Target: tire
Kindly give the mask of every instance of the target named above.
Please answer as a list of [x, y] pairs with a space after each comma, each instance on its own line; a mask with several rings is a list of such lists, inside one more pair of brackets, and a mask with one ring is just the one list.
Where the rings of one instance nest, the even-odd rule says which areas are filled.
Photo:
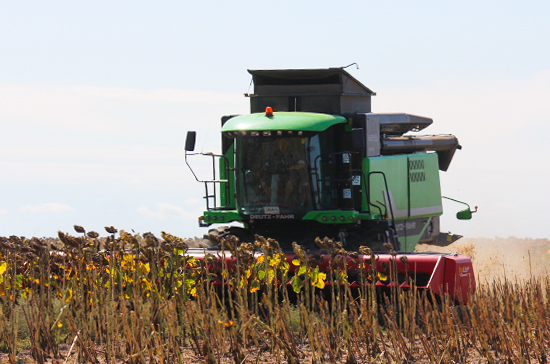
[[202, 242], [199, 243], [199, 247], [214, 250], [218, 248], [218, 244], [219, 240], [224, 238], [230, 235], [234, 235], [241, 241], [246, 238], [247, 234], [246, 230], [242, 228], [233, 226], [219, 226], [214, 228], [210, 228], [207, 233], [203, 235]]

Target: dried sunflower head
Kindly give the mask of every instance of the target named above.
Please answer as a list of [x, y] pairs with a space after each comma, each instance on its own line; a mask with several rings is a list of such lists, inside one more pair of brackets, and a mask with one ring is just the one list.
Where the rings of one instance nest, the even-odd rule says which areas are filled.
[[293, 242], [292, 245], [294, 251], [301, 261], [303, 261], [303, 262], [307, 260], [307, 256], [305, 252], [302, 247], [295, 242]]
[[268, 241], [269, 247], [275, 251], [279, 252], [281, 249], [279, 243], [274, 239], [270, 238], [266, 240]]
[[146, 245], [150, 247], [158, 247], [159, 245], [159, 241], [152, 233], [148, 232], [143, 235], [145, 242]]
[[109, 226], [111, 227], [105, 227], [105, 229], [108, 233], [113, 234], [117, 233], [119, 231], [113, 226]]

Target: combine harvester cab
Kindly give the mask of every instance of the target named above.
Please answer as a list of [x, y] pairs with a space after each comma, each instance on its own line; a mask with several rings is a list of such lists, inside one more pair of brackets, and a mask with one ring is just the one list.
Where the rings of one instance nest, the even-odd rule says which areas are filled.
[[[198, 180], [204, 183], [207, 209], [199, 219], [200, 226], [238, 222], [243, 226], [212, 227], [199, 244], [202, 249], [189, 252], [200, 259], [204, 254], [204, 248], [217, 250], [214, 236], [235, 235], [242, 241], [253, 241], [256, 234], [277, 240], [290, 263], [293, 258], [292, 243], [296, 242], [309, 254], [325, 257], [319, 261], [319, 268], [330, 270], [326, 253], [315, 244], [315, 237], [326, 237], [340, 242], [346, 251], [358, 251], [361, 246], [369, 247], [379, 259], [376, 269], [383, 276], [389, 266], [396, 266], [400, 277], [397, 282], [373, 281], [377, 286], [408, 286], [407, 278], [423, 277], [415, 282], [417, 287], [428, 289], [438, 295], [448, 293], [458, 302], [466, 302], [475, 287], [471, 259], [458, 254], [428, 254], [412, 253], [418, 243], [438, 245], [447, 245], [461, 236], [440, 233], [439, 218], [443, 214], [439, 171], [447, 171], [456, 150], [462, 148], [454, 135], [432, 135], [422, 136], [414, 134], [432, 124], [433, 119], [404, 113], [371, 113], [371, 97], [376, 94], [358, 81], [342, 68], [324, 69], [270, 70], [249, 70], [254, 82], [254, 93], [249, 95], [252, 114], [222, 117], [222, 152], [218, 155], [211, 153], [193, 153], [196, 132], [188, 132], [185, 148], [186, 156], [205, 155], [212, 159], [214, 168], [211, 180]], [[470, 219], [472, 212], [469, 207], [456, 215], [461, 219]], [[352, 272], [358, 268], [349, 260], [347, 270]], [[358, 284], [350, 273], [350, 284]]]

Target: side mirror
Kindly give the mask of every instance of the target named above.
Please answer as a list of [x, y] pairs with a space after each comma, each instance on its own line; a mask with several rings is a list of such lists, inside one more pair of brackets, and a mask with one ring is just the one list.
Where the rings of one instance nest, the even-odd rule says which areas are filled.
[[457, 219], [462, 220], [469, 220], [472, 218], [472, 214], [477, 212], [479, 206], [475, 206], [474, 210], [471, 210], [470, 207], [467, 203], [454, 199], [448, 197], [442, 196], [442, 198], [456, 202], [467, 206], [467, 208], [463, 210], [460, 210], [456, 215]]
[[195, 147], [196, 135], [196, 131], [188, 131], [185, 144], [185, 151], [194, 151]]
[[469, 208], [459, 211], [456, 215], [457, 219], [462, 220], [470, 220], [472, 217], [472, 210], [471, 212]]
[[363, 128], [356, 128], [352, 129], [352, 144], [354, 148], [361, 149], [365, 148], [366, 145], [365, 140], [365, 133]]

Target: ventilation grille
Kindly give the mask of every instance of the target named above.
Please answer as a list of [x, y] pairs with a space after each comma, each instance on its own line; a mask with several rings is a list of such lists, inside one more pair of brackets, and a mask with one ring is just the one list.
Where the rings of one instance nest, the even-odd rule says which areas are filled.
[[418, 159], [414, 160], [409, 160], [409, 168], [410, 172], [409, 174], [410, 182], [413, 183], [418, 182], [422, 182], [426, 181], [426, 178], [424, 170], [424, 160], [422, 159]]
[[409, 160], [409, 169], [412, 170], [423, 170], [424, 168], [424, 161], [423, 159], [420, 159], [416, 160]]
[[418, 182], [423, 182], [426, 180], [425, 176], [425, 172], [412, 172], [411, 171], [410, 176], [411, 183]]

